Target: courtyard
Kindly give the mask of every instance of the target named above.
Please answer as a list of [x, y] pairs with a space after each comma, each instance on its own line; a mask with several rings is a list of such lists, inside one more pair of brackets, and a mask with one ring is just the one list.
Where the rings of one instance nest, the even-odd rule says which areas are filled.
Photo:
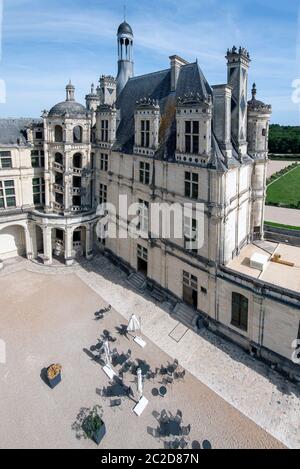
[[[131, 411], [137, 400], [136, 376], [129, 371], [124, 375], [124, 381], [135, 392], [132, 398], [121, 396], [121, 406], [111, 408], [111, 399], [104, 390], [112, 386], [102, 369], [99, 353], [104, 331], [108, 331], [112, 339], [111, 348], [116, 348], [119, 353], [131, 352], [131, 360], [137, 364], [144, 363], [153, 371], [169, 365], [175, 360], [157, 345], [155, 336], [150, 337], [149, 320], [156, 327], [158, 317], [153, 314], [145, 324], [144, 337], [148, 345], [142, 350], [131, 338], [120, 333], [120, 327], [127, 324], [121, 305], [126, 305], [125, 297], [138, 298], [130, 313], [152, 314], [147, 300], [140, 299], [128, 288], [128, 293], [120, 273], [120, 285], [115, 282], [116, 268], [101, 256], [90, 268], [79, 267], [72, 270], [38, 267], [27, 261], [10, 265], [0, 276], [0, 321], [1, 339], [6, 342], [7, 364], [1, 364], [0, 386], [1, 390], [0, 411], [0, 448], [98, 448], [91, 440], [76, 437], [76, 417], [82, 408], [90, 408], [97, 404], [102, 406], [107, 432], [100, 448], [165, 448], [171, 441], [160, 433], [160, 416], [165, 413], [182, 416], [182, 425], [190, 429], [185, 438], [187, 447], [203, 447], [207, 444], [213, 448], [281, 448], [285, 446], [208, 387], [187, 370], [183, 378], [166, 385], [167, 392], [164, 398], [154, 392], [165, 382], [159, 373], [144, 380], [144, 394], [150, 403], [140, 418]], [[41, 370], [52, 363], [62, 364], [62, 381], [54, 390], [50, 389], [41, 377]], [[178, 349], [179, 369], [184, 372], [185, 368], [180, 357], [180, 341], [187, 339], [192, 332], [180, 329], [173, 336], [174, 347]], [[102, 289], [94, 282], [103, 277], [94, 271], [102, 263], [107, 274], [107, 282]], [[108, 306], [107, 295], [111, 295], [113, 308], [99, 320], [95, 312]], [[160, 335], [165, 335], [169, 317], [165, 311], [165, 321], [161, 320]], [[196, 364], [201, 358], [195, 353], [193, 359]], [[216, 371], [208, 367], [208, 372], [213, 376]], [[193, 341], [187, 353], [193, 353]], [[266, 395], [267, 389], [261, 389], [261, 395]], [[141, 300], [145, 306], [141, 312]], [[88, 275], [90, 282], [84, 280]]]

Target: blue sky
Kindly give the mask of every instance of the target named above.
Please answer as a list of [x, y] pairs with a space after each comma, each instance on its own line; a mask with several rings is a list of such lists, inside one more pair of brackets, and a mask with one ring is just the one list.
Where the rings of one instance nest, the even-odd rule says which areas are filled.
[[[258, 89], [258, 98], [273, 105], [272, 122], [300, 125], [299, 105], [294, 104], [291, 99], [293, 80], [300, 78], [300, 44], [298, 2], [294, 0], [154, 0], [127, 0], [127, 20], [132, 25], [135, 35], [134, 54], [136, 75], [167, 68], [169, 64], [168, 56], [175, 53], [191, 61], [197, 57], [205, 75], [211, 85], [226, 82], [226, 62], [224, 58], [226, 49], [234, 44], [246, 47], [250, 52], [252, 60], [249, 76], [249, 94], [251, 82], [255, 81]], [[123, 0], [0, 0], [0, 15], [3, 2], [3, 19], [0, 28], [2, 54], [0, 64], [0, 79], [5, 80], [7, 89], [6, 104], [0, 104], [0, 117], [39, 117], [42, 109], [48, 109], [57, 102], [64, 100], [66, 83], [71, 77], [76, 87], [76, 99], [82, 103], [92, 81], [96, 83], [102, 73], [117, 75], [116, 29], [123, 18]]]

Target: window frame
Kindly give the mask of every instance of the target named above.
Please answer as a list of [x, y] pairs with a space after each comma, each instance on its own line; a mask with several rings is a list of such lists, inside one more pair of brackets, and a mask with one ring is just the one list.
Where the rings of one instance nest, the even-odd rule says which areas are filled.
[[[12, 161], [12, 156], [11, 151], [6, 151], [6, 150], [4, 151], [0, 151], [0, 169], [11, 169], [13, 168]], [[3, 161], [6, 160], [8, 161], [8, 165], [3, 165]]]
[[106, 184], [100, 183], [99, 186], [99, 205], [101, 205], [107, 203], [107, 192], [108, 186]]
[[147, 185], [151, 184], [150, 183], [150, 174], [151, 172], [150, 163], [142, 161], [140, 161], [139, 170], [139, 179], [140, 183]]
[[[45, 182], [44, 178], [40, 177], [39, 177], [32, 179], [33, 202], [34, 205], [44, 205], [45, 203]], [[35, 184], [34, 181], [39, 181]]]
[[101, 137], [101, 141], [103, 142], [107, 142], [110, 140], [108, 139], [109, 133], [109, 121], [106, 119], [101, 119], [100, 127]]
[[197, 242], [198, 232], [198, 223], [197, 219], [189, 216], [184, 216], [183, 222], [184, 226], [184, 247], [187, 251], [197, 253], [199, 249], [195, 248], [191, 248], [187, 247], [188, 243], [195, 243]]
[[185, 153], [192, 154], [196, 154], [198, 155], [200, 151], [200, 122], [197, 120], [186, 120], [185, 123], [184, 141], [185, 149]]
[[[12, 208], [16, 208], [16, 196], [15, 181], [12, 179], [4, 179], [0, 180], [0, 209], [4, 210], [7, 209]], [[7, 202], [9, 201], [13, 201], [11, 200], [15, 201], [11, 204]], [[13, 191], [13, 193], [9, 193], [9, 191]]]
[[[241, 294], [237, 292], [232, 292], [231, 309], [231, 325], [242, 330], [246, 333], [248, 330], [249, 307], [249, 302], [248, 298]], [[245, 308], [246, 306], [246, 312]]]
[[148, 236], [149, 228], [149, 202], [140, 199], [138, 200], [139, 206], [139, 228], [140, 232]]
[[108, 161], [109, 155], [106, 153], [100, 153], [100, 170], [103, 171], [107, 172], [108, 170]]
[[[31, 164], [32, 168], [43, 168], [45, 164], [45, 161], [44, 150], [32, 150], [31, 153]], [[37, 164], [33, 164], [33, 160], [37, 160]]]
[[197, 200], [199, 196], [199, 177], [198, 173], [196, 173], [185, 171], [185, 177], [184, 181], [185, 189], [185, 197], [189, 198], [190, 199]]
[[143, 119], [140, 121], [141, 125], [140, 131], [141, 139], [141, 147], [144, 148], [150, 148], [150, 119]]

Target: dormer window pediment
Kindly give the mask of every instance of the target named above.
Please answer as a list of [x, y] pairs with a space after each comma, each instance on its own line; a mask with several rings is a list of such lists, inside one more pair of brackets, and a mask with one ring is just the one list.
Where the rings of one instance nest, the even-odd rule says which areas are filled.
[[143, 154], [152, 157], [158, 147], [159, 130], [160, 122], [160, 108], [157, 100], [155, 100], [148, 98], [142, 98], [136, 102], [135, 117], [135, 141], [134, 152], [138, 154]]

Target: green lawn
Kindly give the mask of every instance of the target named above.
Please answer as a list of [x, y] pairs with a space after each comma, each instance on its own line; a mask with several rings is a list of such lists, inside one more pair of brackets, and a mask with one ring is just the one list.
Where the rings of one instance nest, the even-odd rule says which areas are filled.
[[300, 227], [298, 226], [286, 225], [274, 222], [266, 221], [265, 222], [266, 227], [267, 225], [275, 227], [288, 229], [291, 230], [300, 231]]
[[295, 208], [300, 207], [300, 164], [297, 168], [279, 178], [276, 182], [272, 183], [267, 189], [267, 197], [266, 204], [281, 204], [287, 206], [292, 206]]

